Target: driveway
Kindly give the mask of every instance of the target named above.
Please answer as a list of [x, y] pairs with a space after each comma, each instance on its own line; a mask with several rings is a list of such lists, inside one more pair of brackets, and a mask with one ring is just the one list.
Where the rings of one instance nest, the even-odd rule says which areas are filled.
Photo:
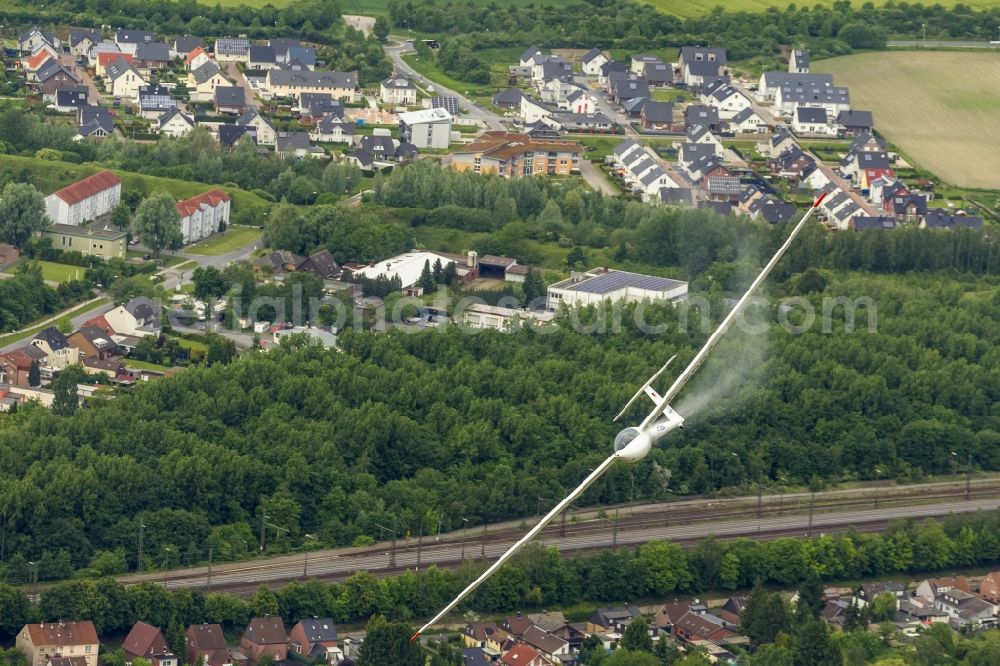
[[458, 98], [461, 107], [467, 111], [464, 117], [486, 125], [492, 130], [507, 130], [500, 116], [485, 109], [463, 95], [426, 78], [417, 72], [404, 61], [401, 55], [414, 52], [412, 39], [401, 43], [386, 44], [384, 49], [393, 61], [397, 72], [410, 78], [424, 87], [432, 87], [438, 95]]
[[257, 97], [254, 90], [239, 71], [234, 62], [228, 62], [226, 69], [226, 73], [231, 80], [235, 81], [235, 85], [244, 89], [246, 102], [255, 108], [259, 108], [261, 103]]
[[60, 59], [62, 65], [70, 71], [76, 76], [80, 78], [82, 84], [86, 85], [89, 91], [89, 100], [92, 105], [100, 104], [101, 98], [92, 78], [86, 68], [76, 65], [75, 57], [71, 54], [63, 54]]
[[580, 174], [587, 184], [591, 186], [594, 190], [610, 196], [616, 196], [621, 192], [608, 180], [604, 172], [594, 166], [590, 160], [581, 157], [579, 160], [579, 166]]

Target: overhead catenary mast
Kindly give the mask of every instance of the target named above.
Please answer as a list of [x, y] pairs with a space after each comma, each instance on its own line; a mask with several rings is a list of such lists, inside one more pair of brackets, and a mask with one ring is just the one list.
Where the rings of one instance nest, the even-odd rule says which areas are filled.
[[638, 427], [625, 428], [615, 438], [613, 453], [588, 475], [585, 479], [490, 566], [412, 636], [410, 640], [416, 640], [424, 632], [435, 624], [486, 580], [584, 492], [620, 459], [626, 462], [635, 462], [645, 457], [654, 443], [676, 428], [683, 428], [684, 418], [670, 407], [669, 401], [675, 398], [744, 309], [753, 295], [787, 251], [810, 217], [826, 196], [823, 191], [791, 231], [789, 235], [689, 364], [677, 377], [662, 397], [650, 386], [667, 369], [673, 357], [641, 387], [614, 420], [618, 419], [631, 407], [641, 394], [645, 393], [654, 402], [654, 407]]

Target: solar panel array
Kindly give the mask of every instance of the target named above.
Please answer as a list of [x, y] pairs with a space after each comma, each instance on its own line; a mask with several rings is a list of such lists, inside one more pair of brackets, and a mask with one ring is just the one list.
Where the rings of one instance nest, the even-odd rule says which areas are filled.
[[640, 289], [658, 291], [664, 291], [681, 286], [685, 283], [679, 281], [663, 278], [638, 274], [625, 271], [610, 271], [568, 287], [567, 290], [601, 294], [605, 294], [630, 287]]
[[431, 102], [432, 108], [442, 108], [448, 111], [453, 116], [457, 116], [459, 111], [459, 106], [458, 99], [454, 97], [434, 97]]

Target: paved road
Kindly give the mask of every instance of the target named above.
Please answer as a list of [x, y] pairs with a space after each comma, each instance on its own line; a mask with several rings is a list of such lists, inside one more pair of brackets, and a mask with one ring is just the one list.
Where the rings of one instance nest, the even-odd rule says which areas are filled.
[[493, 130], [506, 130], [500, 116], [477, 105], [473, 101], [456, 91], [447, 88], [438, 83], [430, 80], [417, 72], [402, 59], [403, 54], [414, 52], [412, 39], [401, 43], [389, 43], [384, 48], [396, 67], [397, 72], [406, 76], [426, 87], [432, 87], [438, 95], [455, 97], [459, 100], [460, 106], [466, 110], [467, 117], [479, 123], [484, 124]]
[[[263, 246], [263, 239], [258, 239], [225, 254], [217, 255], [200, 255], [182, 251], [175, 253], [186, 259], [195, 261], [200, 266], [205, 267], [212, 266], [221, 270], [233, 262], [244, 260], [249, 258], [253, 251]], [[193, 267], [189, 267], [186, 271], [193, 271]]]
[[86, 68], [77, 65], [75, 56], [67, 53], [62, 55], [60, 59], [62, 64], [74, 74], [81, 79], [81, 83], [87, 86], [89, 93], [89, 102], [94, 105], [100, 104], [101, 98], [92, 78]]
[[923, 48], [952, 48], [975, 49], [1000, 49], [1000, 44], [994, 44], [987, 42], [952, 41], [936, 40], [924, 41], [926, 40], [889, 40], [886, 44], [890, 47], [901, 47], [906, 48], [910, 47]]
[[[380, 549], [346, 549], [283, 557], [264, 562], [227, 564], [214, 570], [211, 583], [220, 586], [238, 586], [320, 576], [345, 576], [358, 571], [375, 571], [412, 567], [434, 564], [449, 566], [484, 555], [491, 559], [497, 557], [513, 543], [514, 538], [483, 543], [472, 540], [462, 543], [444, 540], [438, 541], [426, 537], [419, 552], [412, 538], [398, 544], [394, 559], [388, 544], [380, 544]], [[539, 542], [566, 551], [583, 550], [644, 543], [653, 540], [691, 541], [714, 535], [724, 538], [785, 535], [802, 537], [809, 531], [810, 519], [808, 513], [795, 515], [771, 516], [668, 525], [645, 522], [633, 528], [623, 525], [615, 532], [609, 523], [607, 531], [572, 535], [572, 530], [563, 538], [556, 532], [540, 538]], [[913, 506], [900, 506], [815, 514], [812, 519], [812, 534], [818, 534], [852, 526], [871, 529], [897, 518], [922, 518], [1000, 508], [1000, 499], [974, 499], [967, 501], [946, 501]], [[208, 586], [208, 570], [202, 567], [164, 576], [162, 582], [168, 588]], [[126, 576], [118, 578], [125, 584], [144, 579], [158, 580], [158, 575]]]
[[579, 167], [580, 173], [583, 178], [593, 189], [606, 195], [615, 196], [621, 192], [610, 182], [603, 171], [602, 171], [586, 158], [581, 156], [579, 160]]

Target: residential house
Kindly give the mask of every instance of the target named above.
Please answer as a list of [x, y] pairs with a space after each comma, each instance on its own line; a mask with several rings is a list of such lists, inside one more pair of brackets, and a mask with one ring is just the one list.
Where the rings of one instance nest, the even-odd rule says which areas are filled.
[[766, 196], [758, 200], [751, 210], [751, 216], [761, 218], [771, 224], [775, 224], [787, 222], [794, 218], [797, 212], [797, 208], [792, 204], [770, 196]]
[[315, 51], [313, 48], [299, 45], [291, 45], [286, 49], [284, 68], [300, 70], [304, 69], [309, 70], [314, 70], [317, 63]]
[[95, 72], [98, 76], [107, 77], [108, 73], [107, 69], [108, 65], [119, 60], [123, 60], [130, 65], [134, 62], [134, 56], [115, 50], [108, 50], [106, 51], [100, 51], [96, 53], [96, 60], [94, 66]]
[[638, 97], [650, 98], [650, 92], [648, 83], [634, 74], [628, 73], [619, 74], [615, 73], [609, 79], [609, 94], [612, 100], [617, 104], [621, 104], [628, 100]]
[[189, 72], [187, 83], [192, 101], [207, 101], [215, 99], [215, 92], [218, 88], [231, 86], [230, 81], [223, 76], [219, 67], [214, 61], [208, 61]]
[[816, 162], [811, 156], [803, 151], [796, 145], [786, 150], [777, 157], [772, 159], [770, 167], [772, 172], [783, 178], [790, 179], [800, 179], [816, 167]]
[[694, 205], [694, 192], [691, 188], [679, 187], [665, 187], [660, 190], [658, 194], [659, 203], [667, 205], [690, 207]]
[[248, 68], [252, 70], [268, 70], [279, 66], [276, 59], [276, 54], [274, 48], [268, 45], [258, 45], [250, 44], [248, 51]]
[[105, 170], [76, 182], [57, 191], [45, 198], [46, 212], [50, 220], [57, 224], [80, 225], [87, 221], [96, 219], [111, 212], [120, 203], [122, 179], [110, 171]]
[[482, 648], [494, 653], [500, 653], [502, 645], [508, 635], [505, 631], [501, 631], [495, 621], [468, 622], [461, 631], [463, 644], [468, 647]]
[[676, 622], [673, 628], [673, 635], [676, 640], [685, 643], [694, 643], [702, 641], [718, 642], [726, 638], [735, 636], [737, 633], [727, 628], [721, 619], [708, 613], [697, 613], [689, 611]]
[[183, 58], [198, 49], [205, 53], [205, 42], [203, 38], [189, 35], [177, 36], [170, 44], [170, 55], [171, 59], [180, 57]]
[[547, 666], [551, 663], [547, 660], [535, 649], [523, 643], [518, 643], [502, 655], [499, 662], [503, 666]]
[[555, 661], [562, 657], [570, 654], [569, 643], [565, 640], [554, 635], [532, 624], [519, 637], [520, 641], [538, 650], [544, 657], [550, 661]]
[[375, 155], [366, 149], [359, 148], [344, 154], [344, 161], [353, 165], [366, 172], [370, 172], [374, 170], [375, 166]]
[[104, 71], [100, 61], [102, 54], [117, 54], [128, 59], [132, 57], [130, 54], [124, 54], [115, 42], [107, 40], [103, 40], [89, 48], [87, 56], [87, 63], [89, 67], [93, 67], [98, 75], [104, 76]]
[[146, 86], [142, 86], [138, 89], [137, 96], [137, 101], [140, 115], [144, 118], [149, 119], [157, 119], [171, 109], [176, 108], [177, 104], [166, 87], [158, 84], [153, 84]]
[[321, 659], [327, 663], [334, 663], [332, 657], [334, 649], [338, 647], [338, 638], [336, 626], [330, 618], [316, 618], [298, 621], [290, 631], [288, 637], [288, 643], [291, 650], [296, 654], [313, 659]]
[[648, 101], [642, 106], [641, 117], [641, 124], [644, 129], [651, 130], [670, 130], [673, 126], [673, 105], [668, 102]]
[[492, 663], [486, 652], [477, 647], [467, 647], [461, 649], [461, 657], [463, 666], [491, 666]]
[[557, 109], [534, 98], [526, 94], [521, 96], [520, 107], [520, 116], [522, 121], [525, 125], [532, 124], [553, 116], [557, 113]]
[[163, 633], [160, 629], [144, 622], [140, 621], [135, 623], [122, 644], [126, 664], [131, 665], [135, 659], [143, 659], [149, 662], [154, 666], [177, 666], [178, 661], [176, 656], [170, 651]]
[[495, 93], [491, 100], [494, 106], [501, 109], [508, 110], [520, 110], [521, 106], [521, 101], [524, 95], [518, 88], [510, 88], [509, 89]]
[[941, 592], [934, 597], [934, 608], [948, 615], [950, 623], [956, 628], [967, 627], [976, 628], [996, 625], [998, 607], [988, 602], [977, 595], [954, 588], [947, 591]]
[[408, 78], [397, 76], [393, 76], [380, 83], [380, 98], [383, 103], [387, 104], [408, 106], [417, 104], [417, 89], [415, 84]]
[[[622, 633], [627, 626], [636, 618], [642, 616], [638, 606], [627, 604], [623, 607], [601, 608], [594, 611], [587, 623], [587, 631], [602, 632], [606, 633], [611, 632]], [[604, 276], [609, 275], [617, 277], [626, 277], [633, 274], [622, 271], [606, 270], [591, 280], [595, 279], [610, 282]], [[587, 280], [576, 284], [586, 284]], [[672, 288], [675, 285], [663, 285]], [[550, 287], [550, 296], [552, 291]]]
[[116, 334], [135, 337], [158, 336], [160, 331], [160, 305], [146, 297], [139, 296], [107, 312], [102, 316]]
[[687, 127], [685, 134], [686, 143], [691, 144], [712, 146], [713, 155], [721, 160], [724, 156], [725, 150], [723, 143], [707, 126], [698, 124], [692, 124]]
[[307, 259], [286, 250], [278, 250], [265, 255], [254, 261], [254, 265], [257, 270], [273, 273], [291, 272], [295, 272], [300, 265]]
[[702, 170], [701, 187], [706, 192], [712, 200], [721, 201], [733, 201], [737, 200], [742, 189], [739, 177], [723, 164], [717, 162]]
[[605, 133], [612, 131], [615, 125], [613, 121], [602, 113], [581, 113], [561, 112], [542, 121], [555, 129], [564, 130], [568, 132], [587, 132], [592, 133], [596, 132]]
[[103, 315], [89, 321], [68, 336], [68, 344], [79, 350], [79, 356], [84, 359], [88, 358], [109, 359], [116, 357], [118, 353], [117, 346], [112, 336], [116, 334]]
[[470, 170], [482, 174], [496, 174], [506, 179], [529, 175], [568, 175], [578, 170], [578, 162], [582, 149], [578, 143], [569, 141], [537, 140], [526, 135], [494, 131], [488, 131], [472, 142], [456, 149], [452, 153], [451, 168], [460, 171]]
[[301, 119], [309, 121], [314, 121], [333, 115], [343, 120], [344, 116], [344, 107], [341, 101], [334, 99], [330, 93], [303, 93], [299, 96], [298, 105], [298, 109]]
[[193, 129], [195, 125], [194, 119], [181, 111], [178, 107], [174, 106], [159, 116], [155, 132], [177, 138], [185, 135]]
[[[0, 353], [0, 383], [8, 384], [19, 387], [30, 387], [29, 376], [33, 365], [37, 364], [40, 368], [46, 361], [46, 351], [30, 344], [28, 344], [5, 353]], [[21, 649], [21, 639], [20, 634], [17, 640], [17, 646]], [[31, 662], [31, 653], [26, 653]]]
[[251, 140], [253, 140], [253, 133], [250, 131], [252, 128], [242, 126], [223, 124], [218, 127], [218, 138], [221, 146], [232, 148], [246, 135]]
[[99, 642], [93, 623], [89, 620], [73, 622], [56, 622], [25, 625], [17, 634], [16, 648], [26, 656], [28, 666], [45, 666], [49, 657], [57, 656], [68, 657], [83, 657], [86, 661], [86, 666], [97, 666]]
[[597, 113], [597, 103], [593, 96], [583, 91], [576, 90], [557, 102], [557, 107], [568, 111], [577, 115], [591, 115]]
[[676, 601], [666, 603], [658, 609], [654, 616], [651, 624], [660, 634], [673, 635], [674, 631], [674, 627], [680, 619], [692, 609], [692, 603], [685, 600], [674, 600]]
[[673, 68], [671, 64], [660, 61], [645, 64], [640, 75], [644, 78], [650, 88], [656, 87], [659, 88], [670, 86], [673, 81]]
[[400, 133], [401, 140], [411, 143], [418, 148], [424, 148], [447, 149], [450, 143], [451, 127], [453, 119], [450, 113], [442, 108], [430, 108], [398, 114]]
[[107, 64], [105, 68], [109, 85], [108, 90], [118, 99], [135, 99], [140, 87], [148, 85], [148, 81], [124, 58], [119, 57]]
[[144, 44], [152, 43], [156, 41], [155, 35], [152, 31], [122, 29], [117, 29], [115, 36], [115, 42], [121, 51], [134, 56], [139, 45]]
[[281, 618], [273, 616], [252, 618], [240, 641], [240, 646], [248, 658], [251, 666], [256, 666], [262, 657], [267, 655], [276, 660], [287, 659], [287, 636]]
[[343, 121], [342, 118], [334, 114], [330, 114], [321, 120], [309, 134], [310, 139], [314, 141], [329, 143], [344, 143], [350, 145], [354, 144], [356, 132], [356, 124]]
[[325, 280], [331, 280], [339, 278], [344, 271], [332, 256], [328, 250], [324, 249], [311, 255], [303, 260], [295, 269], [298, 272], [308, 272], [316, 274]]
[[37, 72], [38, 80], [38, 89], [45, 102], [54, 102], [58, 90], [68, 87], [74, 87], [80, 83], [80, 79], [56, 60], [51, 60]]
[[756, 146], [757, 151], [766, 158], [773, 158], [798, 145], [786, 126], [782, 126], [777, 127], [771, 137], [765, 140], [759, 141]]
[[150, 42], [138, 44], [134, 56], [134, 66], [140, 69], [155, 71], [167, 68], [171, 62], [168, 45], [163, 42]]
[[72, 85], [57, 89], [55, 96], [55, 107], [57, 111], [68, 113], [72, 112], [76, 113], [78, 109], [89, 104], [89, 87], [81, 85]]
[[236, 121], [236, 125], [252, 128], [252, 131], [258, 144], [263, 145], [275, 145], [277, 137], [277, 132], [272, 122], [263, 116], [254, 107], [250, 107]]
[[819, 107], [825, 109], [828, 117], [836, 117], [843, 111], [850, 110], [850, 96], [847, 88], [834, 86], [822, 87], [781, 86], [775, 91], [774, 106], [775, 111], [791, 117], [798, 106], [804, 106]]
[[241, 62], [246, 63], [249, 55], [249, 48], [250, 44], [248, 39], [244, 37], [236, 38], [221, 38], [216, 40], [214, 47], [214, 51], [215, 59], [219, 62]]
[[25, 81], [29, 83], [38, 83], [38, 72], [49, 63], [54, 63], [58, 65], [58, 56], [49, 49], [42, 49], [29, 57], [24, 63]]
[[721, 619], [732, 625], [739, 626], [741, 623], [741, 617], [746, 606], [747, 596], [737, 596], [728, 598], [720, 609], [718, 614]]
[[718, 108], [700, 104], [691, 104], [684, 109], [684, 121], [686, 128], [695, 125], [700, 125], [707, 128], [711, 131], [720, 131], [722, 127]]
[[198, 69], [207, 63], [213, 62], [207, 51], [203, 47], [199, 46], [187, 53], [184, 59], [184, 65], [186, 70], [190, 72]]
[[573, 72], [571, 64], [562, 58], [554, 56], [549, 56], [535, 62], [531, 69], [531, 79], [537, 85], [546, 81], [564, 76], [572, 76]]
[[722, 79], [709, 83], [704, 89], [701, 97], [704, 104], [717, 109], [720, 120], [730, 120], [740, 113], [752, 107], [752, 103], [739, 89]]
[[851, 136], [856, 136], [866, 132], [870, 133], [874, 129], [873, 115], [871, 111], [853, 110], [846, 110], [839, 113], [836, 118], [836, 124], [839, 128], [842, 135]]
[[217, 187], [200, 195], [178, 202], [176, 206], [180, 219], [183, 243], [186, 244], [203, 239], [219, 231], [228, 225], [230, 214], [231, 198], [222, 190]]
[[928, 210], [923, 220], [920, 225], [921, 228], [942, 229], [951, 229], [962, 228], [981, 229], [983, 225], [982, 218], [968, 215], [961, 211], [955, 214], [950, 213], [947, 209], [933, 208]]
[[791, 73], [772, 70], [763, 72], [759, 80], [756, 94], [759, 100], [766, 102], [774, 100], [778, 90], [784, 87], [801, 88], [828, 88], [833, 86], [833, 75], [825, 73]]
[[679, 59], [679, 63], [684, 83], [690, 87], [698, 87], [725, 76], [727, 65], [727, 56], [725, 48], [711, 48], [686, 46], [681, 48]]
[[239, 86], [219, 86], [215, 88], [213, 102], [216, 113], [222, 113], [240, 115], [246, 111], [247, 105], [244, 88]]
[[273, 38], [268, 40], [268, 45], [274, 48], [277, 64], [281, 65], [287, 62], [287, 55], [290, 48], [301, 46], [301, 42], [297, 39], [285, 38]]
[[268, 71], [265, 83], [265, 90], [272, 97], [282, 97], [297, 98], [304, 93], [330, 93], [334, 99], [342, 99], [352, 103], [357, 97], [357, 72], [305, 71], [274, 69]]
[[581, 66], [583, 73], [589, 76], [599, 76], [601, 67], [610, 60], [601, 50], [596, 48], [591, 49], [582, 56], [581, 61]]
[[855, 217], [851, 221], [851, 228], [855, 231], [879, 230], [883, 231], [897, 228], [897, 222], [893, 217], [885, 216], [878, 216], [874, 217], [870, 216], [860, 215]]
[[789, 57], [788, 72], [796, 74], [807, 74], [810, 72], [809, 53], [807, 49], [793, 49]]
[[836, 136], [838, 133], [838, 127], [828, 122], [826, 110], [822, 108], [800, 106], [795, 109], [795, 113], [793, 117], [792, 128], [795, 133], [800, 135], [805, 134], [829, 136]]
[[609, 79], [613, 73], [624, 73], [630, 71], [629, 63], [624, 61], [608, 61], [599, 67], [598, 82], [601, 86], [606, 87]]
[[40, 237], [52, 239], [52, 248], [67, 251], [79, 252], [85, 256], [96, 256], [105, 259], [119, 258], [126, 259], [127, 239], [127, 232], [109, 226], [97, 227], [56, 223], [45, 228], [39, 232]]
[[734, 132], [746, 134], [747, 133], [758, 133], [767, 131], [768, 127], [766, 121], [752, 108], [749, 107], [736, 114], [733, 118], [729, 119], [729, 126]]
[[106, 107], [86, 105], [77, 108], [77, 135], [78, 139], [91, 138], [104, 138], [111, 135], [115, 130], [114, 117]]
[[206, 666], [234, 666], [221, 626], [217, 624], [198, 624], [189, 626], [185, 632], [187, 645], [186, 663], [191, 664], [202, 663]]
[[322, 148], [314, 145], [310, 142], [310, 137], [308, 133], [300, 131], [301, 132], [281, 132], [276, 135], [275, 144], [275, 152], [279, 155], [284, 157], [307, 158], [325, 158], [330, 156]]
[[61, 41], [57, 38], [53, 32], [43, 31], [36, 26], [23, 33], [18, 37], [18, 47], [21, 52], [30, 53], [34, 53], [44, 46], [48, 46], [55, 51], [59, 52], [62, 46]]

